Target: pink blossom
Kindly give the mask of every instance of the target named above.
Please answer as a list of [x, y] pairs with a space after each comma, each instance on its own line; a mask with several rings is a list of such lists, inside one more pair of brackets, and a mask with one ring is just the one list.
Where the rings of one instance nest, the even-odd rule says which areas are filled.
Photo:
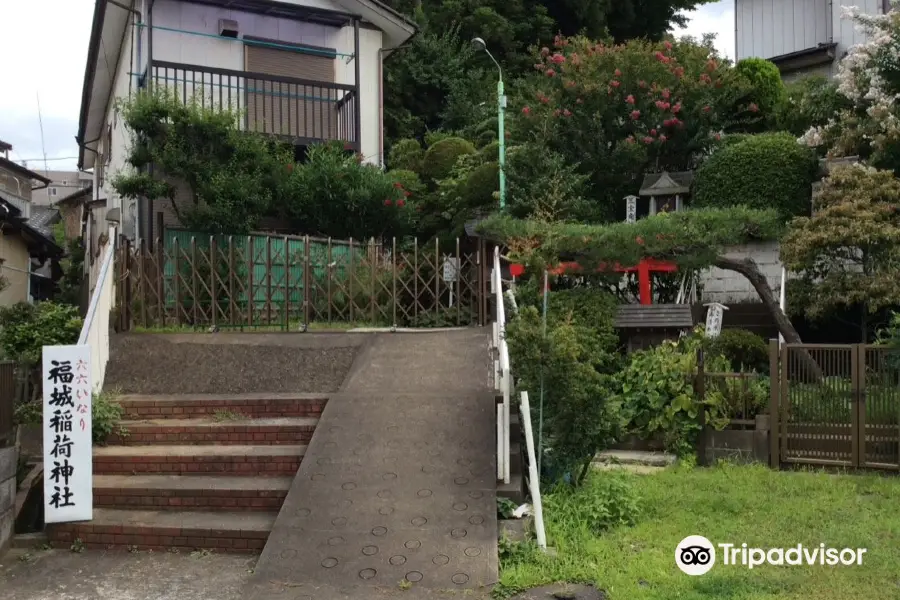
[[625, 100], [627, 104], [631, 104], [631, 105], [635, 104], [635, 99], [633, 95], [628, 95]]
[[391, 199], [385, 199], [384, 201], [384, 205], [387, 206], [392, 206], [393, 203]]
[[684, 73], [684, 67], [677, 67], [671, 71], [675, 74], [679, 79], [683, 77]]
[[721, 140], [721, 134], [718, 134], [718, 133], [714, 135], [714, 138], [717, 140]]
[[610, 83], [611, 86], [615, 88], [617, 88], [622, 84], [617, 80], [612, 80]]
[[548, 77], [554, 77], [556, 73], [553, 69], [548, 69], [545, 71], [545, 75]]
[[405, 204], [405, 200], [403, 199], [399, 199], [396, 204], [397, 204], [398, 207], [403, 207]]
[[702, 110], [705, 113], [707, 113], [711, 111], [711, 107], [708, 105], [707, 105], [703, 107]]
[[561, 64], [565, 62], [566, 62], [566, 57], [559, 53], [556, 53], [552, 56], [551, 61], [556, 64]]
[[659, 140], [660, 142], [664, 142], [667, 140], [667, 136], [663, 134], [659, 136]]
[[631, 144], [635, 143], [635, 140], [633, 136], [628, 136], [625, 141], [627, 142], [625, 143]]
[[668, 110], [670, 107], [670, 103], [661, 100], [657, 100], [655, 104], [657, 108], [663, 111]]
[[672, 50], [673, 46], [670, 41], [665, 41], [664, 44], [664, 48], [665, 46], [666, 50]]
[[566, 109], [563, 111], [563, 115], [567, 117], [573, 116], [570, 110]]
[[532, 66], [537, 70], [541, 70], [544, 69], [544, 64], [542, 63], [537, 63]]
[[676, 103], [672, 108], [672, 113], [675, 114], [679, 113], [681, 111], [682, 107], [681, 103]]
[[662, 97], [665, 99], [669, 99], [671, 94], [668, 88], [665, 88], [661, 93]]
[[650, 135], [655, 137], [657, 135], [657, 131], [655, 128], [650, 130]]
[[580, 57], [577, 53], [573, 53], [569, 58], [569, 62], [574, 65], [580, 65], [581, 61]]
[[562, 112], [560, 109], [556, 109], [553, 114], [558, 117], [559, 116], [560, 116]]
[[665, 64], [666, 64], [670, 63], [672, 59], [661, 52], [662, 51], [658, 51], [655, 53], [655, 57], [661, 62]]
[[652, 143], [653, 142], [653, 138], [648, 136], [645, 136], [642, 141], [646, 144], [648, 145]]
[[757, 104], [755, 103], [750, 103], [749, 108], [750, 111], [754, 113], [755, 113], [759, 111], [759, 108]]
[[630, 113], [631, 120], [635, 120], [639, 119], [641, 115], [641, 111], [639, 110], [635, 110]]
[[622, 73], [617, 67], [614, 72], [615, 77], [621, 77]]
[[541, 96], [540, 99], [540, 101], [544, 104], [548, 104], [549, 102], [549, 98], [545, 96]]
[[548, 56], [550, 52], [549, 48], [545, 47], [542, 47], [541, 50], [541, 55], [546, 57], [547, 56]]
[[531, 111], [530, 107], [526, 106], [522, 108], [522, 113], [527, 116], [528, 115], [532, 112]]
[[718, 64], [716, 60], [714, 59], [709, 59], [706, 64], [706, 70], [710, 72], [714, 71], [718, 68]]
[[638, 83], [639, 87], [643, 89], [644, 87], [645, 89], [647, 85], [645, 81], [641, 80]]

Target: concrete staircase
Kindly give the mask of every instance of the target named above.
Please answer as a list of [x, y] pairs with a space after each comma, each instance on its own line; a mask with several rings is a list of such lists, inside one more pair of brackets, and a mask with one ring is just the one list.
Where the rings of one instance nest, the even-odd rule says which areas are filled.
[[94, 448], [94, 519], [88, 523], [74, 523], [48, 526], [48, 537], [54, 546], [67, 547], [79, 539], [85, 548], [117, 548], [189, 551], [199, 549], [256, 553], [263, 548], [301, 462], [328, 398], [320, 394], [242, 394], [227, 396], [220, 395], [128, 396], [122, 398], [128, 435], [110, 437], [108, 446]]

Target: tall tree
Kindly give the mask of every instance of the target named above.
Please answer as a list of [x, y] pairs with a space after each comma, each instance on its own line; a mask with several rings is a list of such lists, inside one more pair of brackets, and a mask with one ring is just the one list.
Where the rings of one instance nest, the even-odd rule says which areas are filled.
[[825, 181], [814, 202], [815, 210], [813, 216], [794, 219], [782, 243], [781, 256], [787, 268], [801, 273], [803, 283], [814, 291], [809, 295], [806, 313], [814, 317], [832, 309], [860, 307], [860, 342], [868, 342], [870, 335], [868, 324], [869, 315], [889, 306], [900, 304], [900, 184], [891, 171], [881, 171], [859, 165], [836, 167]]

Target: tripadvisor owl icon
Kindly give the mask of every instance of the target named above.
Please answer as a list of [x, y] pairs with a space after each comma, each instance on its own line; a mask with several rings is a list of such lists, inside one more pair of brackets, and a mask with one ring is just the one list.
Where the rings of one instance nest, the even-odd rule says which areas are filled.
[[715, 564], [716, 558], [714, 544], [704, 536], [692, 535], [683, 539], [675, 549], [675, 562], [679, 569], [687, 575], [698, 576], [707, 573]]

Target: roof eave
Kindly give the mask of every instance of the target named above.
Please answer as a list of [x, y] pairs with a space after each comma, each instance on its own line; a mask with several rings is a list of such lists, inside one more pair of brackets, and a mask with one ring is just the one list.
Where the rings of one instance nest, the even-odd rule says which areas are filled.
[[99, 54], [100, 40], [102, 33], [108, 0], [96, 0], [88, 51], [82, 94], [81, 108], [78, 133], [76, 139], [79, 146], [78, 169], [83, 171], [85, 154], [85, 135], [96, 69], [96, 65]]

